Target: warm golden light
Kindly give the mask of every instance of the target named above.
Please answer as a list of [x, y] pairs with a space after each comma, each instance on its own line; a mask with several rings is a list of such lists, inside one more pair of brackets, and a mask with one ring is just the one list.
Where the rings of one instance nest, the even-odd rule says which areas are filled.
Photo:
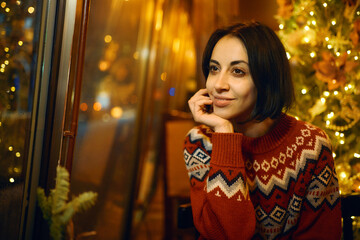
[[324, 91], [323, 94], [326, 98], [327, 97], [330, 95], [330, 92], [326, 91]]
[[102, 105], [98, 102], [95, 102], [93, 105], [93, 109], [96, 111], [100, 111], [102, 109]]
[[327, 7], [327, 3], [323, 3], [323, 6], [326, 8]]
[[17, 0], [16, 3], [18, 5], [22, 4], [21, 3], [21, 1]]
[[307, 32], [310, 28], [307, 24], [304, 28]]
[[9, 60], [5, 60], [4, 62], [7, 66], [9, 64]]
[[325, 41], [329, 41], [329, 37], [325, 37]]
[[16, 157], [20, 157], [21, 156], [20, 152], [16, 152], [16, 155], [15, 153]]
[[310, 15], [313, 16], [314, 14], [314, 12], [312, 11], [310, 11]]
[[99, 62], [99, 70], [104, 71], [108, 70], [110, 66], [108, 62], [103, 60]]
[[354, 153], [354, 157], [356, 158], [360, 158], [360, 154], [358, 153]]
[[336, 21], [334, 20], [332, 20], [331, 23], [332, 25], [336, 25]]
[[10, 178], [9, 181], [9, 182], [14, 183], [15, 182], [14, 178]]
[[279, 29], [282, 29], [280, 30], [284, 29], [284, 25], [283, 24], [279, 24]]
[[110, 113], [113, 118], [120, 119], [122, 117], [123, 113], [123, 109], [121, 107], [117, 106], [112, 108]]
[[358, 60], [358, 56], [354, 56], [354, 59], [357, 60]]
[[110, 43], [112, 40], [112, 36], [110, 35], [106, 35], [104, 38], [105, 43]]
[[336, 56], [340, 56], [340, 52], [336, 52]]
[[344, 133], [340, 133], [340, 137], [344, 137]]
[[305, 43], [309, 43], [310, 41], [311, 40], [307, 37], [303, 37], [305, 38], [303, 39]]
[[8, 149], [9, 151], [13, 151], [13, 146], [9, 146]]
[[338, 91], [334, 91], [334, 95], [338, 95], [339, 92]]
[[341, 178], [345, 179], [347, 176], [348, 175], [344, 172], [341, 172], [340, 175]]
[[6, 8], [5, 11], [5, 12], [9, 13], [7, 12], [10, 12], [10, 8]]
[[9, 89], [13, 92], [17, 91], [15, 90], [17, 89], [13, 86]]
[[162, 81], [166, 81], [167, 77], [167, 73], [165, 72], [163, 72], [160, 77]]
[[172, 48], [175, 53], [179, 52], [180, 48], [180, 39], [179, 38], [175, 38], [173, 42], [173, 47]]
[[6, 2], [1, 2], [1, 7], [4, 8], [6, 7]]
[[322, 98], [320, 99], [323, 104], [327, 101], [326, 100], [325, 98]]
[[330, 45], [329, 43], [327, 46], [328, 49], [331, 49], [332, 47], [331, 43]]
[[89, 106], [85, 103], [81, 103], [80, 106], [80, 110], [83, 111], [87, 111], [88, 107]]
[[30, 14], [34, 13], [35, 9], [34, 7], [30, 7], [29, 6], [28, 11]]
[[162, 10], [158, 10], [156, 14], [156, 19], [155, 30], [158, 31], [162, 28], [163, 12]]
[[340, 144], [344, 145], [343, 144], [346, 142], [344, 140], [340, 140]]
[[328, 114], [327, 117], [330, 119], [334, 117], [334, 112], [332, 112]]
[[21, 46], [23, 45], [23, 41], [18, 41], [18, 45]]
[[336, 153], [333, 152], [332, 155], [334, 159], [336, 157]]
[[290, 59], [291, 57], [290, 53], [286, 52], [287, 58]]
[[307, 90], [306, 89], [302, 89], [301, 92], [302, 94], [306, 94], [307, 92]]
[[347, 50], [347, 54], [350, 54], [351, 52], [351, 50]]

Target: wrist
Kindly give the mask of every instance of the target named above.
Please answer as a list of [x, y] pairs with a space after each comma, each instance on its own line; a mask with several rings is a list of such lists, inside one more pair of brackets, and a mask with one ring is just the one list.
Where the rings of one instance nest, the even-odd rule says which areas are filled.
[[214, 128], [214, 132], [223, 133], [233, 133], [234, 131], [233, 126], [229, 121], [228, 123], [220, 125], [221, 126], [215, 126]]

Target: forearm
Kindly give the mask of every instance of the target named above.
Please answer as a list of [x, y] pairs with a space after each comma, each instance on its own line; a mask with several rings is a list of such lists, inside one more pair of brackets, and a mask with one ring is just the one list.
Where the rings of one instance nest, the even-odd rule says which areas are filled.
[[202, 236], [208, 239], [249, 239], [253, 236], [255, 229], [255, 216], [254, 209], [249, 197], [249, 191], [247, 187], [245, 169], [241, 149], [242, 134], [236, 134], [214, 133], [212, 136], [212, 149], [211, 160], [207, 169], [206, 177], [201, 178], [202, 174], [199, 170], [205, 171], [206, 166], [201, 164], [193, 164], [188, 170], [193, 171], [190, 175], [191, 177], [191, 197], [194, 221], [196, 227]]

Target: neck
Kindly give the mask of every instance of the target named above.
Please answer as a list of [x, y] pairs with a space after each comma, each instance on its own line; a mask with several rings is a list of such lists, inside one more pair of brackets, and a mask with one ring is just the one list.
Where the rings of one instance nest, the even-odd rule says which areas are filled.
[[274, 119], [268, 118], [261, 122], [258, 122], [254, 120], [252, 121], [240, 124], [235, 122], [233, 122], [234, 130], [236, 132], [242, 133], [246, 136], [255, 138], [260, 137], [264, 135], [270, 131], [276, 124], [276, 119]]

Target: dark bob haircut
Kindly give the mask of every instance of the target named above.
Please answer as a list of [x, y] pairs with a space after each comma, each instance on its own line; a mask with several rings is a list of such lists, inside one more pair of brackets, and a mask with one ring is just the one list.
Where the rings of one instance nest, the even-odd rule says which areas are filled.
[[278, 117], [283, 111], [290, 109], [294, 100], [294, 90], [291, 75], [290, 67], [284, 47], [280, 40], [274, 31], [268, 27], [258, 22], [251, 22], [249, 23], [241, 23], [217, 30], [211, 35], [205, 48], [202, 61], [202, 70], [206, 80], [209, 74], [209, 64], [214, 47], [221, 38], [228, 35], [233, 36], [241, 40], [247, 51], [249, 62], [249, 69], [255, 85], [257, 89], [257, 101], [249, 120], [254, 120], [262, 121], [269, 117], [273, 119]]

